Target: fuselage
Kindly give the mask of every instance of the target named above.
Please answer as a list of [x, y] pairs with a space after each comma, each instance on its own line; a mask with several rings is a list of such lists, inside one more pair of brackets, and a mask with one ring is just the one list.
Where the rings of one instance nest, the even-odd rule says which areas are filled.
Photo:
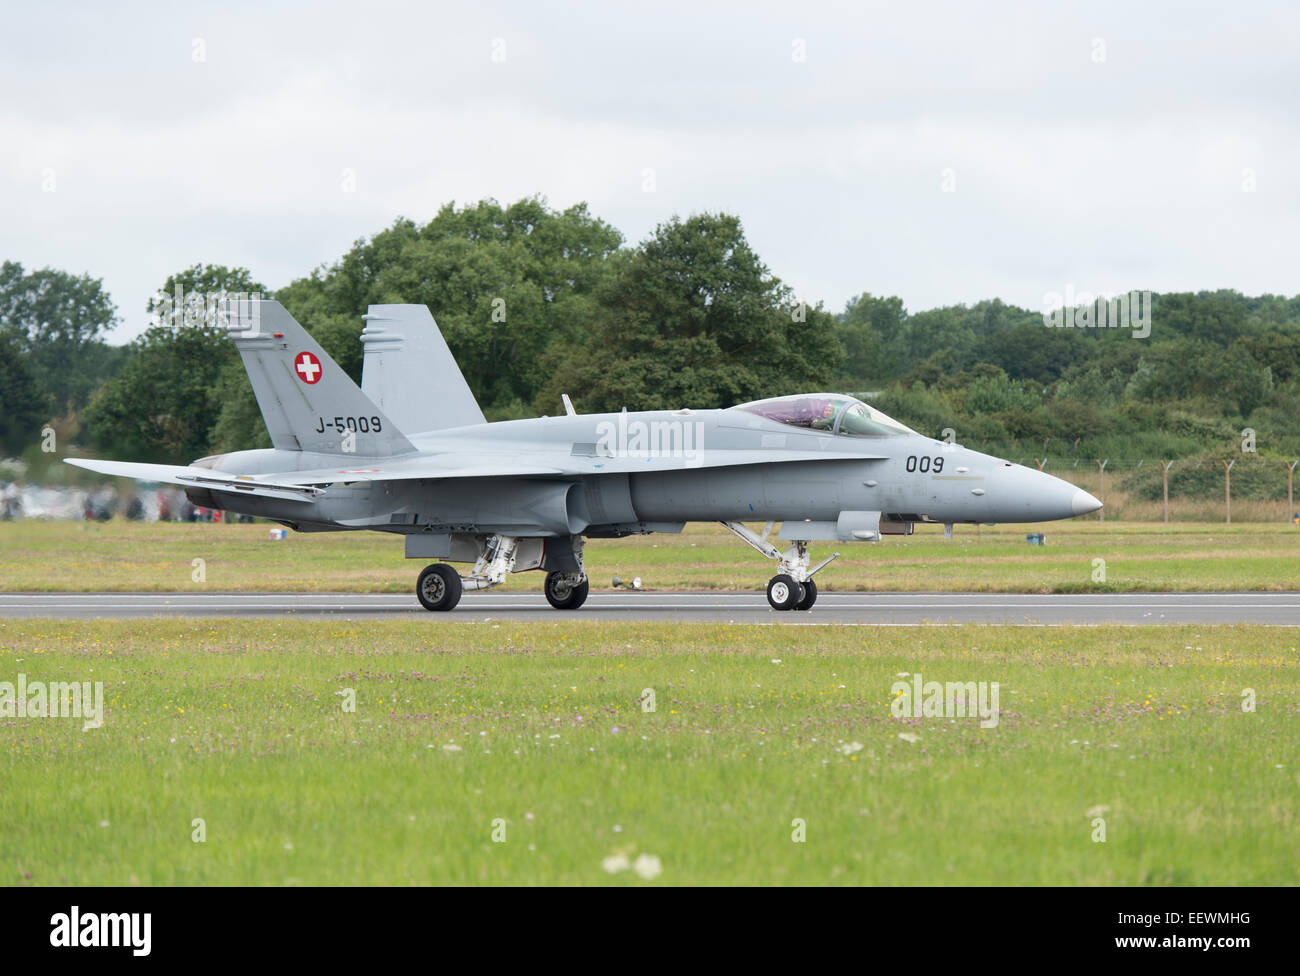
[[[891, 521], [961, 523], [1035, 522], [1073, 517], [1101, 507], [1093, 496], [1054, 476], [901, 428], [862, 436], [786, 424], [738, 408], [560, 416], [492, 423], [407, 435], [416, 450], [409, 461], [454, 458], [460, 463], [529, 457], [564, 459], [564, 472], [531, 476], [371, 481], [363, 456], [340, 463], [340, 456], [273, 450], [239, 452], [203, 459], [199, 465], [232, 474], [259, 476], [334, 469], [338, 473], [306, 513], [301, 504], [220, 493], [219, 507], [285, 521], [300, 529], [374, 529], [392, 531], [506, 532], [520, 535], [611, 534], [676, 530], [689, 521], [834, 521], [844, 512], [874, 511]], [[780, 460], [782, 456], [816, 454], [816, 460]]]

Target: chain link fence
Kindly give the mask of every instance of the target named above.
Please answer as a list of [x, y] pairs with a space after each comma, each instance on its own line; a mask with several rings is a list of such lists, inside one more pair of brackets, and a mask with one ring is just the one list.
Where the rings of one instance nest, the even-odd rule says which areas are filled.
[[1284, 521], [1300, 524], [1295, 501], [1295, 479], [1300, 459], [1275, 458], [1243, 453], [1235, 457], [1210, 457], [1183, 459], [1086, 458], [1077, 456], [1009, 457], [1013, 462], [1036, 468], [1076, 484], [1097, 496], [1105, 506], [1094, 518], [1133, 521]]
[[[1282, 521], [1300, 524], [1294, 496], [1298, 461], [1248, 455], [1231, 458], [1157, 459], [1007, 456], [1008, 460], [1039, 469], [1073, 483], [1097, 496], [1105, 507], [1092, 518], [1128, 521], [1266, 522]], [[97, 488], [31, 485], [0, 480], [0, 521], [26, 518], [104, 520], [115, 516], [144, 521], [221, 521], [222, 513], [193, 506], [178, 488], [120, 489], [105, 485]]]

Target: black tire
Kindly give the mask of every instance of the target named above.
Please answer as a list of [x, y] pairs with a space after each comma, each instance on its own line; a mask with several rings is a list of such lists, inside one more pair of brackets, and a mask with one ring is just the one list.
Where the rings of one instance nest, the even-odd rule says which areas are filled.
[[462, 595], [462, 581], [454, 568], [446, 564], [431, 564], [421, 572], [417, 581], [416, 592], [419, 601], [426, 610], [437, 612], [449, 611], [457, 605]]
[[810, 610], [815, 603], [817, 598], [817, 587], [814, 580], [810, 579], [802, 584], [804, 591], [804, 597], [796, 605], [794, 609], [801, 611]]
[[580, 608], [586, 601], [589, 590], [589, 581], [585, 578], [575, 587], [561, 581], [565, 574], [554, 572], [547, 575], [544, 588], [546, 598], [552, 607], [559, 610], [572, 610]]
[[783, 611], [793, 609], [804, 597], [804, 588], [788, 574], [779, 574], [771, 579], [767, 587], [767, 597], [770, 604], [775, 610]]

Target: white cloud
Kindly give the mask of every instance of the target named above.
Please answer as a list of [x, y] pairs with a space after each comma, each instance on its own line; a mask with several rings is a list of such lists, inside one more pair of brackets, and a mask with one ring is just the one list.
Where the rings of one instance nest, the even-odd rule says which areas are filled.
[[[1235, 287], [1247, 292], [1296, 292], [1289, 251], [1297, 226], [1300, 143], [1292, 117], [1299, 70], [1291, 48], [1300, 14], [1282, 4], [1207, 6], [1082, 3], [1063, 11], [1036, 4], [919, 6], [808, 4], [622, 6], [502, 4], [468, 10], [336, 2], [255, 10], [181, 10], [166, 4], [14, 9], [0, 46], [0, 209], [0, 257], [103, 276], [124, 317], [121, 339], [143, 328], [145, 300], [168, 274], [198, 261], [246, 265], [271, 288], [281, 286], [403, 215], [425, 221], [445, 202], [544, 194], [558, 207], [584, 200], [635, 243], [673, 213], [726, 209], [739, 214], [758, 253], [803, 297], [837, 309], [857, 291], [900, 294], [912, 309], [995, 296], [1031, 307], [1072, 281], [1080, 289]], [[794, 39], [806, 41], [807, 62], [790, 58]], [[642, 192], [645, 168], [655, 169], [656, 192]], [[341, 190], [344, 169], [355, 171], [356, 193]], [[1246, 169], [1255, 171], [1256, 192], [1241, 192]], [[1092, 61], [1095, 37], [1105, 42], [1105, 62]], [[204, 43], [206, 61], [192, 61], [194, 39]], [[497, 40], [504, 43], [505, 61], [491, 60]], [[957, 192], [940, 189], [950, 168]], [[51, 169], [57, 190], [41, 192]]]

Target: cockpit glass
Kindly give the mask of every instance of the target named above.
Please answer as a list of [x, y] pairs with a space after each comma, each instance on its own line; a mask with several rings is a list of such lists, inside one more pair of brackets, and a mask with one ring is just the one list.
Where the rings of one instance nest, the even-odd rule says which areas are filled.
[[884, 436], [909, 432], [908, 430], [877, 411], [873, 411], [867, 405], [856, 401], [847, 408], [841, 418], [837, 433], [858, 436]]
[[777, 398], [740, 405], [736, 408], [782, 424], [810, 429], [832, 431], [835, 421], [847, 398], [828, 395], [811, 395], [794, 397]]
[[914, 432], [855, 398], [840, 394], [810, 394], [767, 399], [739, 405], [733, 409], [747, 412], [784, 425], [853, 436], [887, 436]]

